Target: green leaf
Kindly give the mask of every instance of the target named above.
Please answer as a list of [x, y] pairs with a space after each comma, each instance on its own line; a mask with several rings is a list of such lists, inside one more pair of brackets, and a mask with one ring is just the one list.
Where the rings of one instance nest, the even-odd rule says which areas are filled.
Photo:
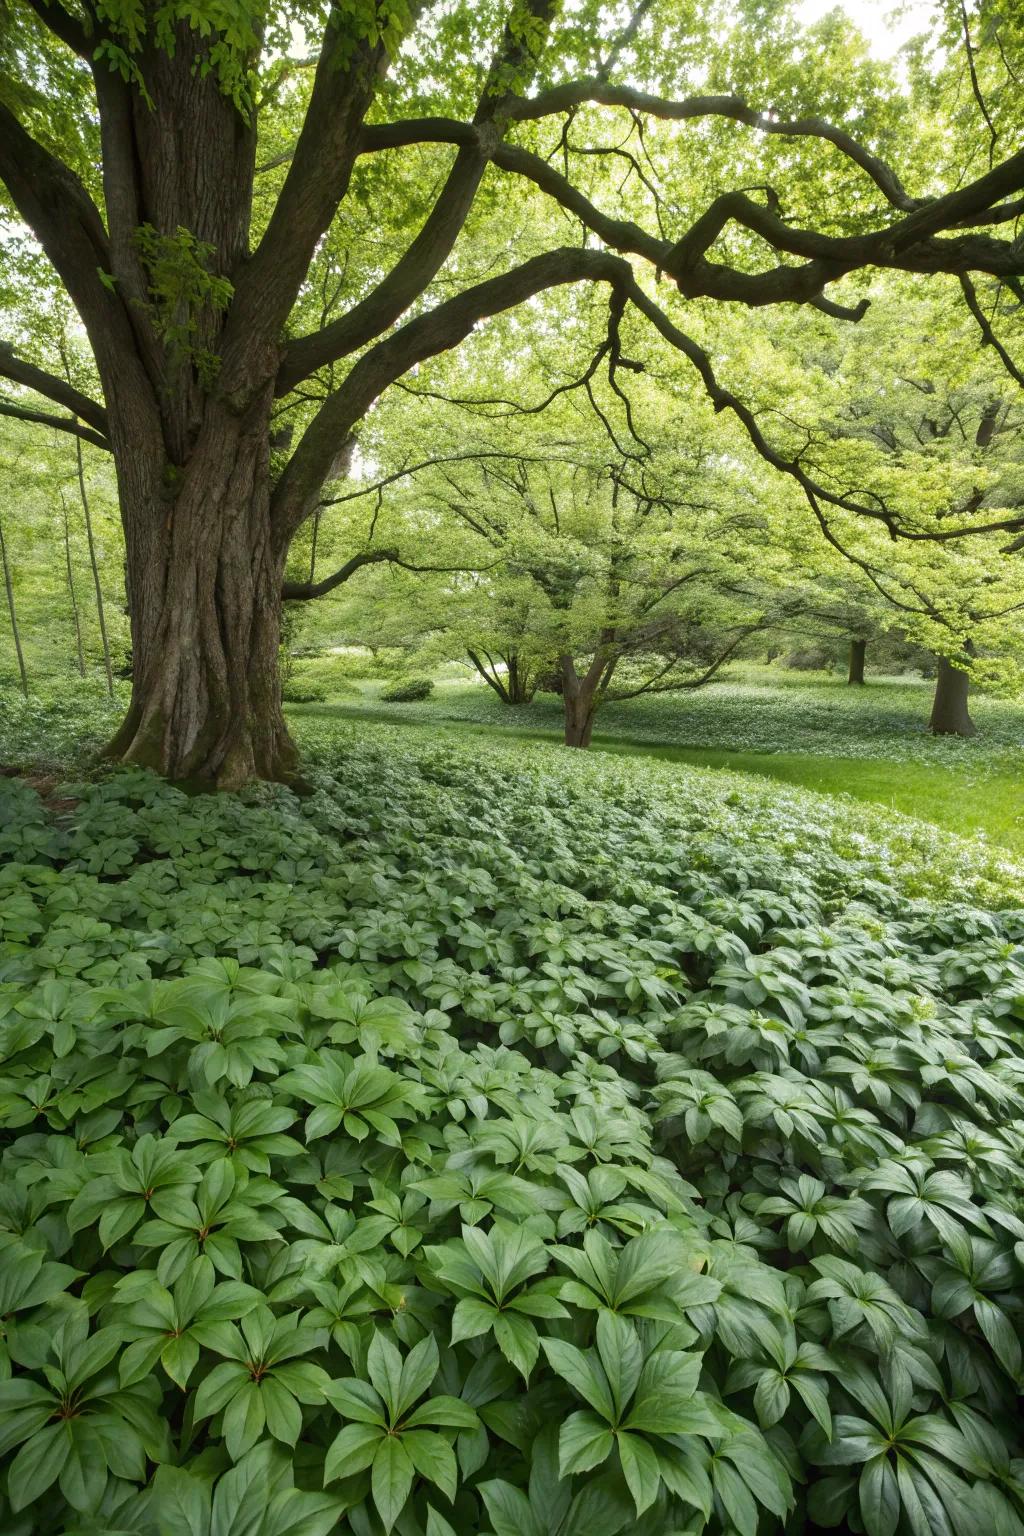
[[380, 1395], [370, 1384], [357, 1378], [348, 1377], [329, 1382], [324, 1389], [324, 1396], [344, 1417], [361, 1422], [382, 1426], [386, 1425], [386, 1416]]
[[657, 1498], [661, 1477], [657, 1455], [649, 1444], [638, 1435], [620, 1431], [616, 1438], [623, 1474], [634, 1501], [638, 1518]]
[[371, 1424], [355, 1423], [344, 1427], [335, 1438], [327, 1452], [324, 1471], [324, 1483], [354, 1475], [371, 1464], [381, 1440], [386, 1434], [386, 1430], [381, 1426]]
[[778, 1422], [787, 1411], [790, 1399], [790, 1387], [784, 1375], [769, 1367], [762, 1373], [754, 1393], [754, 1407], [761, 1425], [767, 1428]]
[[520, 1373], [527, 1381], [536, 1362], [539, 1352], [539, 1340], [535, 1327], [525, 1318], [506, 1311], [495, 1317], [493, 1328], [495, 1339], [503, 1355]]
[[476, 1337], [492, 1328], [499, 1314], [497, 1307], [490, 1303], [474, 1297], [467, 1297], [458, 1302], [453, 1313], [451, 1339], [452, 1344]]
[[299, 1405], [289, 1391], [270, 1373], [263, 1378], [259, 1388], [262, 1396], [267, 1430], [274, 1438], [292, 1446], [296, 1444], [302, 1429], [302, 1414]]
[[154, 1498], [159, 1509], [159, 1524], [160, 1536], [209, 1536], [211, 1512], [211, 1490], [209, 1482], [178, 1467], [164, 1465], [157, 1468], [153, 1480]]
[[436, 1397], [432, 1397], [412, 1411], [405, 1419], [405, 1423], [408, 1428], [415, 1428], [421, 1426], [435, 1426], [473, 1429], [477, 1427], [479, 1422], [477, 1413], [468, 1403], [454, 1397], [441, 1395]]
[[237, 1461], [256, 1444], [263, 1432], [266, 1422], [265, 1401], [259, 1383], [246, 1379], [238, 1387], [224, 1411], [223, 1432], [225, 1442], [229, 1455]]
[[559, 1468], [562, 1476], [568, 1476], [575, 1472], [587, 1471], [603, 1462], [610, 1455], [615, 1443], [615, 1438], [604, 1420], [594, 1413], [581, 1410], [570, 1415], [562, 1426], [559, 1437]]
[[455, 1499], [458, 1477], [455, 1455], [447, 1441], [441, 1436], [426, 1430], [413, 1430], [403, 1432], [401, 1442], [418, 1473], [437, 1485], [450, 1501]]
[[545, 1528], [522, 1491], [501, 1480], [490, 1480], [479, 1485], [479, 1491], [484, 1501], [489, 1521], [495, 1536], [547, 1536]]
[[745, 1482], [731, 1465], [723, 1460], [715, 1460], [712, 1471], [712, 1479], [714, 1490], [740, 1536], [756, 1536], [758, 1521], [757, 1507]]
[[575, 1346], [561, 1340], [544, 1338], [541, 1343], [550, 1365], [608, 1424], [616, 1424], [615, 1408], [610, 1388], [597, 1358], [592, 1354], [585, 1354]]
[[899, 1523], [901, 1504], [896, 1475], [886, 1455], [880, 1455], [867, 1462], [862, 1469], [858, 1487], [859, 1507], [867, 1536], [895, 1536]]
[[373, 1500], [386, 1531], [390, 1531], [407, 1501], [415, 1475], [413, 1463], [397, 1436], [385, 1436], [378, 1445], [372, 1465], [371, 1484]]
[[38, 1430], [22, 1447], [11, 1464], [7, 1476], [8, 1497], [13, 1511], [19, 1511], [36, 1501], [58, 1478], [73, 1447], [67, 1423], [62, 1422]]

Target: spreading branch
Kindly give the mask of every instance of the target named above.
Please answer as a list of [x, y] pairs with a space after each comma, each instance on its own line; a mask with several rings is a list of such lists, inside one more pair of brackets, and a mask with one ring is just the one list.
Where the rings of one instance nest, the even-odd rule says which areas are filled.
[[1024, 372], [1016, 364], [1008, 351], [998, 338], [990, 321], [982, 308], [973, 284], [967, 274], [961, 274], [960, 283], [967, 305], [981, 332], [983, 345], [993, 347], [1008, 374], [1024, 389]]
[[813, 138], [829, 142], [867, 174], [893, 206], [908, 213], [927, 201], [909, 196], [893, 169], [844, 130], [817, 117], [786, 121], [752, 109], [741, 97], [726, 95], [697, 96], [675, 101], [596, 78], [566, 83], [517, 102], [511, 113], [519, 121], [528, 121], [559, 114], [588, 103], [625, 107], [634, 112], [665, 120], [681, 121], [712, 117], [725, 117], [773, 136]]
[[47, 426], [76, 437], [108, 452], [112, 451], [109, 440], [92, 429], [79, 423], [74, 417], [62, 417], [55, 414], [30, 408], [0, 397], [0, 415], [19, 420]]
[[362, 567], [373, 564], [389, 563], [414, 573], [475, 573], [483, 569], [491, 569], [496, 562], [484, 567], [477, 565], [446, 565], [414, 563], [403, 559], [395, 549], [384, 548], [356, 554], [331, 575], [317, 582], [284, 582], [282, 586], [282, 597], [286, 600], [309, 600], [321, 597], [345, 583]]
[[454, 347], [466, 337], [479, 320], [514, 307], [543, 290], [587, 279], [617, 282], [630, 272], [627, 264], [605, 252], [566, 247], [536, 257], [502, 275], [477, 284], [414, 319], [370, 349], [355, 364], [340, 387], [327, 399], [304, 433], [275, 490], [271, 506], [276, 530], [284, 545], [312, 511], [338, 447], [375, 399], [415, 364]]
[[95, 42], [85, 24], [72, 15], [56, 0], [26, 0], [29, 6], [51, 32], [83, 59], [90, 59], [95, 47]]
[[39, 394], [64, 407], [88, 424], [103, 441], [101, 446], [109, 447], [109, 424], [105, 408], [73, 387], [70, 383], [17, 356], [10, 344], [0, 342], [0, 375]]

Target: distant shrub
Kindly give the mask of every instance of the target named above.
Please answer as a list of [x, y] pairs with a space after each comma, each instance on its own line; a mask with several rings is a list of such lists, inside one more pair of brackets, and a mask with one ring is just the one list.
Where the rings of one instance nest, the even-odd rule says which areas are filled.
[[382, 691], [380, 697], [382, 701], [392, 703], [420, 702], [428, 698], [434, 687], [432, 680], [425, 678], [410, 678], [396, 681]]
[[325, 702], [328, 696], [327, 688], [324, 683], [302, 676], [294, 676], [285, 682], [282, 691], [285, 702], [296, 703], [304, 703]]
[[790, 669], [804, 671], [831, 671], [837, 662], [835, 656], [830, 650], [822, 646], [813, 645], [797, 649], [787, 654], [781, 664]]

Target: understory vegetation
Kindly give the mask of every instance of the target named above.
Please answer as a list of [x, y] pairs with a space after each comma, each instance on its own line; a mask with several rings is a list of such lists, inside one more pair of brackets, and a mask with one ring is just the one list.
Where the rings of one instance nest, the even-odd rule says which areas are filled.
[[[815, 756], [884, 759], [894, 763], [918, 762], [984, 774], [1016, 770], [1024, 744], [1024, 709], [1019, 698], [975, 696], [970, 707], [980, 726], [977, 737], [936, 737], [926, 729], [932, 684], [912, 678], [874, 678], [862, 689], [848, 688], [843, 679], [821, 673], [788, 673], [779, 668], [745, 666], [693, 693], [655, 695], [621, 704], [607, 703], [600, 716], [597, 735], [646, 743], [753, 753], [799, 752]], [[563, 704], [556, 694], [537, 693], [528, 708], [510, 709], [482, 684], [449, 677], [435, 683], [433, 692], [400, 715], [436, 724], [459, 721], [560, 736]], [[310, 669], [324, 695], [315, 702], [341, 704], [343, 711], [372, 710], [389, 703], [389, 686], [333, 674], [322, 666]]]
[[1015, 0], [521, 0], [0, 0], [0, 1536], [1024, 1536], [1024, 20]]
[[1024, 1532], [1020, 1429], [1024, 1023], [1024, 868], [930, 829], [730, 776], [528, 747], [305, 723], [314, 792], [192, 798], [139, 769], [41, 794], [17, 778], [0, 782], [2, 1272], [7, 1380], [0, 1384], [5, 1533], [308, 1536], [335, 1529], [428, 1536], [807, 1531]]

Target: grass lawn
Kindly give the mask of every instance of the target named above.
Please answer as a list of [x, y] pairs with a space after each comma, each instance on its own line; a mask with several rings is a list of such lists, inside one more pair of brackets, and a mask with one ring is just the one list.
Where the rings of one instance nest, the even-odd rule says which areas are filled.
[[846, 794], [860, 800], [883, 804], [903, 814], [928, 820], [960, 835], [984, 834], [993, 842], [1024, 854], [1024, 803], [1020, 776], [990, 774], [966, 784], [963, 772], [925, 765], [859, 758], [825, 758], [801, 754], [765, 754], [649, 746], [604, 737], [593, 744], [601, 750], [619, 753], [641, 752], [671, 761], [752, 773], [828, 794]]

